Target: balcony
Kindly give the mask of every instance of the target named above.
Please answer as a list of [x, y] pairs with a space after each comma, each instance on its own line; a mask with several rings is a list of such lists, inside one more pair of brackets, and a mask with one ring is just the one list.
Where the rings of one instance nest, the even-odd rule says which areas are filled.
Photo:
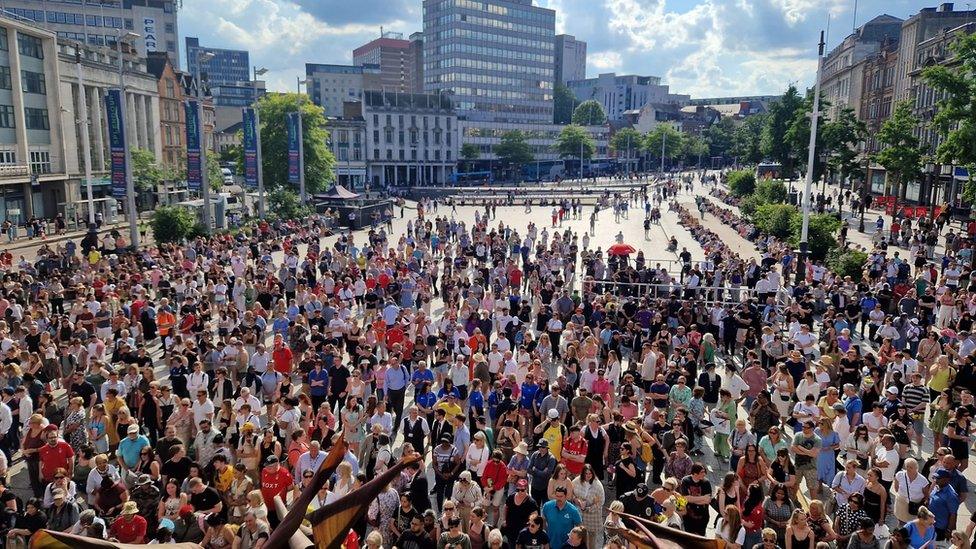
[[0, 164], [0, 179], [30, 177], [30, 166], [26, 164]]

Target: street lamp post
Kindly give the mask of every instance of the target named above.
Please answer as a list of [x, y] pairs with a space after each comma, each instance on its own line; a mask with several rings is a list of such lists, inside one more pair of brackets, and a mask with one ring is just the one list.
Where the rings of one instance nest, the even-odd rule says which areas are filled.
[[200, 64], [215, 58], [215, 53], [204, 51], [197, 51], [195, 70], [195, 92], [198, 127], [200, 133], [201, 195], [203, 202], [203, 216], [202, 220], [205, 233], [209, 234], [211, 229], [212, 216], [207, 164], [207, 146], [204, 139], [202, 124], [203, 124], [203, 97]]
[[259, 218], [264, 219], [266, 215], [266, 200], [263, 177], [262, 154], [262, 144], [260, 128], [260, 119], [259, 110], [257, 106], [258, 96], [257, 78], [267, 73], [269, 69], [253, 67], [254, 76], [253, 81], [254, 98], [252, 104], [254, 108], [254, 120], [256, 139], [257, 184], [259, 212]]
[[823, 31], [821, 31], [818, 49], [818, 64], [813, 99], [813, 109], [811, 115], [811, 127], [808, 151], [807, 173], [805, 179], [805, 190], [803, 198], [803, 212], [800, 241], [800, 250], [796, 273], [796, 283], [800, 285], [805, 279], [806, 262], [808, 255], [808, 238], [812, 188], [816, 154], [816, 144], [818, 124], [820, 113], [820, 99], [821, 77], [825, 44]]
[[76, 46], [75, 51], [75, 59], [79, 90], [79, 103], [80, 109], [78, 122], [81, 124], [82, 136], [82, 145], [84, 153], [84, 166], [86, 182], [89, 226], [94, 227], [96, 222], [95, 217], [95, 213], [91, 167], [91, 148], [90, 143], [87, 98], [81, 61], [81, 50], [80, 46]]

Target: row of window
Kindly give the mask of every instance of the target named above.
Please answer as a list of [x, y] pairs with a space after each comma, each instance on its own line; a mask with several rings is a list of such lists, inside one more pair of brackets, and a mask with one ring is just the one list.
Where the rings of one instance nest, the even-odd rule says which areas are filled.
[[[460, 101], [456, 103], [457, 109], [463, 111], [477, 111], [483, 113], [503, 113], [525, 115], [552, 116], [553, 112], [552, 104], [550, 99], [549, 106], [496, 103], [490, 103], [470, 101]], [[512, 118], [511, 121], [516, 122], [521, 120], [521, 118]], [[497, 117], [492, 117], [501, 122]]]
[[554, 27], [548, 26], [540, 26], [528, 25], [472, 15], [462, 14], [451, 14], [436, 18], [433, 26], [447, 26], [462, 22], [487, 28], [492, 28], [525, 33], [534, 35], [551, 36], [555, 36]]
[[[470, 138], [502, 138], [511, 129], [492, 128], [466, 127], [464, 131], [464, 136]], [[527, 140], [556, 140], [560, 134], [560, 130], [553, 129], [551, 130], [521, 130]], [[598, 132], [587, 132], [590, 136], [599, 141], [605, 141], [609, 139], [609, 133], [604, 131]]]
[[475, 84], [485, 84], [523, 88], [531, 87], [535, 88], [548, 89], [552, 88], [552, 82], [536, 80], [528, 80], [520, 78], [513, 78], [481, 74], [462, 72], [454, 72], [437, 75], [432, 75], [428, 82], [435, 83], [442, 83], [461, 82]]
[[554, 63], [554, 56], [550, 55], [533, 53], [522, 50], [511, 50], [503, 49], [491, 46], [477, 46], [469, 44], [455, 43], [438, 46], [435, 50], [436, 54], [464, 53], [482, 55], [498, 58], [519, 60], [522, 61], [531, 61], [549, 64]]
[[[420, 145], [420, 132], [413, 130], [409, 131], [409, 137], [405, 131], [401, 130], [397, 132], [398, 139], [395, 142], [402, 147], [407, 143], [411, 146], [415, 147]], [[394, 144], [394, 131], [390, 128], [384, 129], [384, 143], [389, 144]], [[436, 129], [433, 133], [433, 145], [438, 146], [442, 145], [442, 132]], [[380, 145], [380, 130], [374, 128], [373, 133], [373, 141], [374, 145]], [[423, 132], [422, 137], [423, 144], [426, 148], [431, 142], [430, 136], [427, 132]], [[444, 141], [446, 145], [451, 146], [451, 134], [447, 133]], [[408, 137], [409, 141], [404, 140]]]
[[[429, 128], [429, 120], [428, 116], [421, 116], [420, 119], [423, 129], [426, 130]], [[418, 127], [418, 117], [415, 115], [410, 115], [410, 125], [413, 129]], [[441, 117], [433, 116], [433, 128], [440, 130], [441, 124]], [[385, 123], [386, 127], [392, 127], [393, 119], [391, 114], [385, 114]], [[398, 126], [403, 127], [405, 122], [405, 115], [397, 115]], [[379, 114], [373, 113], [373, 126], [379, 126], [380, 122]], [[444, 119], [447, 131], [451, 131], [451, 117], [445, 117]]]
[[26, 56], [39, 59], [44, 59], [44, 56], [42, 40], [38, 37], [18, 33], [17, 39], [19, 54]]
[[540, 76], [550, 81], [553, 77], [553, 68], [549, 67], [538, 67], [473, 59], [459, 58], [448, 58], [440, 60], [425, 63], [425, 75], [430, 73], [438, 69], [455, 68], [467, 68], [485, 70], [501, 71], [513, 74], [532, 74]]
[[479, 88], [461, 87], [451, 87], [450, 90], [458, 96], [470, 96], [482, 98], [500, 99], [507, 100], [528, 100], [532, 101], [547, 100], [551, 100], [551, 95], [534, 92], [511, 91]]
[[532, 21], [544, 24], [554, 24], [555, 13], [549, 10], [511, 8], [499, 5], [493, 2], [489, 2], [472, 0], [446, 0], [439, 3], [429, 5], [430, 11], [441, 11], [452, 8], [458, 8], [483, 12], [494, 15], [506, 16], [523, 21]]
[[[24, 110], [25, 125], [27, 129], [34, 130], [50, 130], [48, 113], [48, 109], [27, 107]], [[0, 105], [0, 128], [15, 128], [15, 121], [14, 108], [10, 105]]]
[[[46, 174], [51, 173], [51, 160], [49, 151], [37, 150], [33, 150], [29, 152], [29, 163], [31, 172], [37, 174]], [[7, 165], [16, 164], [16, 151], [9, 149], [2, 149], [0, 152], [0, 165]], [[0, 111], [2, 111], [2, 106], [0, 106]]]
[[[407, 161], [405, 150], [401, 149], [398, 152], [398, 161]], [[394, 157], [392, 149], [386, 149], [386, 160], [393, 161]], [[380, 160], [380, 150], [375, 148], [373, 150], [373, 160]], [[434, 161], [441, 161], [441, 151], [438, 149], [434, 151]], [[410, 161], [418, 161], [417, 150], [411, 150]], [[424, 150], [424, 161], [431, 161], [429, 151]], [[450, 162], [452, 159], [452, 154], [450, 150], [445, 153], [446, 161]]]
[[452, 28], [433, 33], [431, 42], [456, 38], [465, 38], [475, 40], [481, 42], [487, 42], [506, 45], [522, 47], [527, 47], [551, 51], [555, 49], [553, 42], [545, 40], [540, 40], [533, 38], [524, 38], [491, 32], [486, 32], [465, 28]]

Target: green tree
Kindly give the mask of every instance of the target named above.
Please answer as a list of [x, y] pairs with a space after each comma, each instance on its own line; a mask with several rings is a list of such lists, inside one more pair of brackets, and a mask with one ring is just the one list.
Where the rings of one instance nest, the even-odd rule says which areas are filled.
[[730, 152], [733, 145], [736, 129], [735, 123], [733, 119], [729, 117], [723, 117], [716, 123], [711, 126], [706, 130], [705, 134], [709, 147], [709, 156], [716, 157], [726, 157]]
[[764, 180], [758, 182], [755, 186], [754, 197], [763, 204], [780, 204], [785, 203], [788, 193], [786, 185], [780, 180]]
[[[786, 138], [792, 151], [790, 156], [794, 165], [805, 170], [808, 162], [811, 114], [813, 109], [813, 93], [812, 91], [802, 100], [800, 108], [794, 112], [794, 117], [787, 130]], [[826, 168], [825, 162], [820, 153], [826, 152], [824, 128], [825, 124], [822, 117], [815, 145], [813, 181], [819, 181]], [[828, 101], [824, 100], [821, 93], [820, 106], [821, 118], [825, 109], [830, 105]]]
[[554, 88], [554, 123], [560, 125], [570, 124], [572, 121], [573, 112], [580, 103], [574, 94], [568, 87], [563, 84], [556, 84]]
[[764, 126], [762, 131], [760, 147], [762, 155], [781, 164], [783, 174], [787, 177], [792, 177], [794, 164], [792, 155], [794, 151], [787, 136], [790, 127], [796, 117], [797, 111], [801, 109], [803, 101], [794, 85], [790, 85], [784, 94], [770, 105], [768, 114], [764, 119]]
[[795, 208], [792, 206], [784, 204], [763, 204], [758, 207], [752, 217], [753, 223], [763, 232], [777, 237], [781, 239], [788, 239], [792, 234], [792, 227], [794, 218], [800, 217]]
[[159, 206], [152, 214], [151, 222], [154, 238], [157, 243], [170, 243], [179, 242], [191, 236], [197, 224], [197, 219], [189, 209], [177, 206]]
[[897, 105], [890, 118], [884, 122], [876, 135], [877, 140], [884, 145], [879, 152], [874, 155], [874, 160], [886, 169], [887, 174], [885, 195], [890, 195], [890, 182], [894, 183], [895, 188], [899, 190], [899, 195], [904, 196], [900, 189], [907, 189], [908, 182], [919, 177], [922, 160], [922, 151], [919, 145], [919, 139], [913, 134], [918, 122], [916, 117], [912, 115], [912, 104], [908, 101], [903, 101]]
[[688, 135], [685, 140], [683, 150], [687, 165], [695, 165], [700, 167], [699, 163], [707, 160], [710, 151], [709, 144], [706, 138], [696, 135]]
[[949, 47], [954, 59], [951, 66], [936, 65], [925, 68], [922, 73], [923, 78], [941, 98], [932, 123], [943, 138], [936, 151], [936, 157], [943, 164], [966, 165], [969, 171], [969, 179], [964, 188], [963, 196], [970, 202], [976, 200], [976, 182], [973, 177], [976, 166], [976, 34], [965, 34], [956, 39]]
[[556, 140], [555, 149], [561, 157], [580, 157], [581, 147], [583, 158], [590, 158], [595, 154], [596, 150], [595, 143], [589, 134], [583, 127], [573, 124], [564, 127], [561, 131]]
[[136, 148], [130, 152], [130, 157], [132, 164], [132, 177], [135, 188], [143, 192], [156, 189], [158, 185], [166, 179], [166, 170], [157, 164], [154, 154], [150, 150]]
[[[300, 111], [302, 116], [304, 161], [306, 189], [309, 194], [326, 191], [334, 180], [336, 160], [327, 146], [328, 136], [323, 109], [313, 104], [307, 95], [303, 94], [285, 93], [287, 94], [269, 94], [261, 97], [257, 105], [261, 122], [261, 131], [263, 175], [264, 184], [267, 189], [296, 186], [288, 182], [288, 166], [286, 117], [287, 113]], [[243, 166], [243, 150], [238, 157], [238, 164]]]
[[300, 203], [298, 193], [292, 189], [285, 187], [277, 187], [268, 194], [268, 213], [280, 219], [286, 220], [295, 219], [301, 219], [311, 215], [312, 211], [308, 206]]
[[519, 130], [512, 130], [504, 133], [501, 138], [499, 144], [494, 147], [494, 151], [500, 161], [504, 164], [509, 166], [515, 173], [517, 178], [521, 171], [521, 166], [532, 161], [534, 157], [531, 146], [527, 143], [525, 134]]
[[634, 157], [634, 151], [641, 149], [642, 138], [640, 132], [631, 127], [626, 127], [617, 131], [612, 137], [609, 144], [610, 148], [621, 158], [630, 159]]
[[839, 175], [841, 181], [864, 178], [863, 171], [860, 166], [858, 157], [857, 146], [864, 141], [867, 134], [866, 124], [858, 119], [853, 109], [845, 106], [840, 112], [836, 120], [825, 123], [822, 131], [825, 150], [828, 155], [828, 168], [835, 174]]
[[476, 145], [472, 143], [466, 143], [462, 145], [460, 152], [460, 156], [467, 164], [466, 171], [471, 171], [471, 163], [480, 158], [481, 154], [480, 148]]
[[749, 164], [757, 164], [763, 159], [762, 142], [763, 131], [766, 125], [768, 116], [764, 114], [748, 116], [734, 131], [730, 154], [736, 157], [740, 163]]
[[209, 150], [206, 153], [207, 180], [211, 189], [216, 192], [221, 192], [224, 183], [223, 176], [217, 154]]
[[726, 180], [727, 185], [733, 195], [740, 197], [744, 197], [754, 194], [756, 187], [756, 178], [754, 173], [750, 170], [738, 170], [729, 173]]
[[572, 116], [572, 123], [578, 125], [585, 126], [602, 125], [607, 123], [607, 115], [602, 106], [598, 101], [592, 100], [587, 100], [579, 104], [574, 110]]
[[856, 282], [860, 282], [864, 275], [864, 268], [868, 260], [868, 254], [858, 250], [839, 248], [832, 248], [827, 255], [827, 266], [835, 273], [842, 278], [849, 276]]
[[[808, 228], [808, 250], [811, 258], [818, 261], [826, 259], [828, 252], [837, 247], [836, 235], [840, 227], [841, 223], [837, 216], [830, 214], [815, 214], [810, 216]], [[792, 221], [790, 241], [791, 246], [798, 246], [800, 239], [802, 227], [802, 215], [794, 210]]]
[[671, 159], [682, 156], [684, 151], [684, 135], [679, 131], [669, 124], [664, 123], [660, 123], [644, 136], [643, 144], [643, 149], [660, 162], [663, 148], [663, 155], [665, 159]]
[[[242, 164], [238, 163], [238, 159], [243, 157], [242, 145], [238, 144], [231, 144], [222, 149], [219, 154], [219, 161], [227, 163], [234, 162], [238, 168], [238, 172], [242, 168]], [[238, 132], [239, 139], [243, 139], [242, 132]]]

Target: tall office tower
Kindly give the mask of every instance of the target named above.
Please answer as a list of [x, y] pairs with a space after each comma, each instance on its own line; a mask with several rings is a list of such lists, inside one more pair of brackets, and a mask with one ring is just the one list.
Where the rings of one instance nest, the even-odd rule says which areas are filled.
[[430, 93], [451, 92], [459, 116], [475, 121], [548, 124], [553, 118], [555, 11], [534, 6], [531, 0], [423, 0], [424, 32], [424, 89]]
[[564, 85], [568, 82], [586, 79], [586, 65], [587, 45], [585, 41], [577, 40], [573, 35], [562, 34], [555, 37], [555, 83]]
[[412, 47], [413, 41], [403, 39], [402, 33], [384, 32], [381, 36], [353, 50], [353, 66], [376, 65], [380, 66], [380, 85], [382, 89], [391, 92], [408, 92], [413, 91], [414, 73], [416, 66], [417, 47]]

